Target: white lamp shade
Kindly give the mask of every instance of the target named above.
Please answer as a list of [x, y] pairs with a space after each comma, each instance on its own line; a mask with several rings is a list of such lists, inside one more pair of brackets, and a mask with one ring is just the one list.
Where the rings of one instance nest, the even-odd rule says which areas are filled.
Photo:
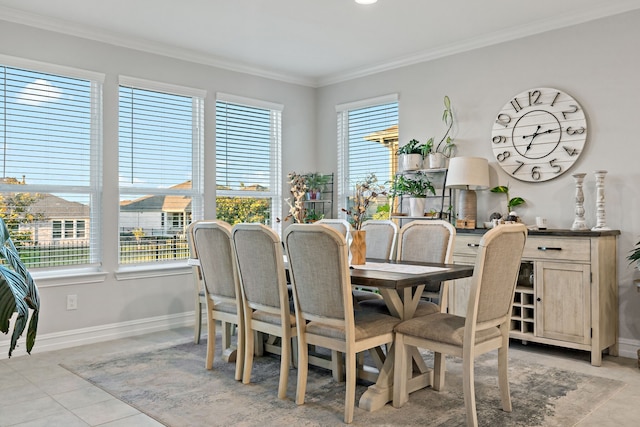
[[490, 183], [489, 176], [488, 160], [484, 158], [474, 157], [452, 157], [449, 162], [449, 166], [445, 185], [447, 188], [477, 190], [483, 190], [489, 188]]

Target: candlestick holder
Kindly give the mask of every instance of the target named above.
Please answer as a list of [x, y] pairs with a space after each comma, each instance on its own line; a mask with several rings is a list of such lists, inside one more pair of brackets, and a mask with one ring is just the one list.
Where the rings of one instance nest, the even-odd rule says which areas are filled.
[[587, 173], [577, 173], [572, 175], [575, 181], [576, 188], [575, 193], [575, 218], [571, 230], [588, 230], [584, 216], [585, 212], [584, 205], [583, 180]]
[[603, 170], [594, 171], [596, 179], [596, 215], [597, 219], [596, 224], [592, 229], [593, 231], [610, 230], [610, 228], [606, 226], [605, 201], [604, 180], [607, 171]]

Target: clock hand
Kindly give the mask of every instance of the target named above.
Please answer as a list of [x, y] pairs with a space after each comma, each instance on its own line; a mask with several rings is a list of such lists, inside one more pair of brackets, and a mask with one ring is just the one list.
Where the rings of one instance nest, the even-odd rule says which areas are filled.
[[530, 136], [531, 137], [531, 141], [530, 142], [527, 146], [525, 150], [525, 155], [531, 147], [534, 140], [537, 136], [541, 134], [541, 133], [537, 132], [540, 130], [541, 126], [539, 124], [535, 132], [531, 135], [527, 135], [523, 136], [523, 140], [524, 139]]

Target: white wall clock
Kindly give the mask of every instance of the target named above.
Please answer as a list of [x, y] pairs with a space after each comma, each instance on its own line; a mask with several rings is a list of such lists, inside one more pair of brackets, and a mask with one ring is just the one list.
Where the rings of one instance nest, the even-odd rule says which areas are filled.
[[522, 92], [506, 103], [496, 117], [492, 132], [492, 150], [498, 164], [507, 174], [521, 181], [534, 182], [544, 182], [558, 177], [571, 168], [583, 151], [587, 135], [587, 125], [584, 111], [576, 100], [565, 92], [550, 88], [536, 88]]

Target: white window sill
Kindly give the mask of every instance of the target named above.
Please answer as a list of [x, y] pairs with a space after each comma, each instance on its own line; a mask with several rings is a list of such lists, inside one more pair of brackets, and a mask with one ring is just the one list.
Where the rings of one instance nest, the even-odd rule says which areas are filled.
[[162, 277], [172, 275], [178, 275], [191, 274], [193, 268], [187, 264], [187, 260], [183, 260], [179, 262], [166, 263], [153, 265], [149, 265], [127, 266], [119, 268], [115, 273], [116, 280], [128, 280], [144, 278]]
[[39, 289], [40, 288], [87, 284], [104, 282], [108, 274], [93, 268], [79, 268], [77, 269], [53, 270], [47, 270], [32, 272], [30, 272]]

